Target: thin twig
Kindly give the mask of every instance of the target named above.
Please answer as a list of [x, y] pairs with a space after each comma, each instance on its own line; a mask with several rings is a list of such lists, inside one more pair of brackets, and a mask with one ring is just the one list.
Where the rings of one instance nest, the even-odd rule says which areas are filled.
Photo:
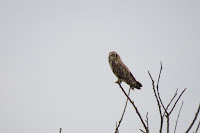
[[174, 133], [176, 132], [176, 129], [178, 122], [181, 110], [183, 105], [183, 100], [178, 114], [175, 126]]
[[160, 62], [161, 64], [160, 72], [159, 75], [156, 88], [157, 88], [157, 90], [158, 98], [162, 106], [166, 113], [166, 109], [164, 105], [160, 96], [159, 89], [159, 83], [162, 70], [162, 62]]
[[[160, 72], [158, 77], [157, 86], [156, 85], [158, 98], [160, 102], [160, 103], [162, 106], [165, 112], [167, 112], [167, 111], [164, 105], [160, 96], [159, 89], [159, 84], [162, 70], [162, 62], [160, 62], [161, 64]], [[160, 133], [162, 133], [163, 122], [164, 116], [165, 115], [160, 114], [160, 118], [161, 116], [160, 121], [161, 119], [160, 124]], [[162, 109], [161, 112], [162, 114]]]
[[118, 125], [116, 121], [116, 128], [115, 133], [119, 133], [119, 130], [117, 129]]
[[157, 83], [157, 89], [158, 89], [160, 78], [162, 70], [162, 61], [161, 63], [160, 61], [161, 65], [160, 71]]
[[[159, 99], [158, 98], [155, 88], [154, 81], [149, 71], [148, 72], [148, 73], [152, 81], [152, 86], [154, 94], [156, 98], [157, 103], [160, 115], [161, 122], [160, 125], [160, 133], [162, 133], [162, 131], [163, 119], [162, 112]], [[161, 68], [162, 68], [162, 67], [161, 66]]]
[[148, 72], [148, 73], [152, 81], [152, 83], [154, 94], [156, 98], [157, 102], [157, 104], [159, 108], [160, 115], [162, 115], [160, 103], [158, 97], [156, 93], [154, 82], [154, 81], [149, 71]]
[[164, 108], [165, 111], [162, 116], [164, 117], [166, 112], [167, 115], [169, 113], [167, 111], [172, 102], [176, 96], [177, 94], [178, 89], [177, 89], [174, 95], [167, 106], [166, 109]]
[[[163, 105], [163, 107], [165, 111], [162, 116], [161, 122], [162, 120], [163, 122], [164, 116], [166, 116], [167, 120], [167, 133], [169, 133], [169, 115], [168, 111], [167, 111], [172, 102], [175, 98], [177, 94], [178, 89], [177, 89], [174, 95], [170, 101], [166, 108], [165, 109]], [[164, 123], [161, 123], [160, 133], [162, 132], [162, 124]], [[165, 114], [166, 114], [167, 115], [165, 115]]]
[[200, 120], [196, 129], [195, 133], [197, 133], [198, 130], [200, 126]]
[[131, 103], [135, 109], [135, 110], [141, 121], [146, 131], [146, 133], [149, 133], [149, 131], [142, 118], [137, 108], [134, 103], [129, 97], [124, 90], [120, 84], [119, 85], [120, 87], [123, 92]]
[[[166, 115], [165, 115], [167, 119], [167, 133], [169, 133], [169, 120], [170, 122], [169, 118], [170, 120], [170, 115], [174, 109], [179, 100], [184, 92], [185, 92], [186, 88], [185, 88], [179, 96], [174, 104], [172, 108], [169, 112], [170, 113], [166, 112], [165, 111]], [[169, 102], [173, 101], [174, 98], [171, 98], [173, 99]], [[176, 93], [174, 96], [175, 98]], [[168, 105], [167, 109], [169, 107]], [[168, 104], [169, 105], [172, 103]]]
[[181, 93], [173, 106], [170, 112], [168, 113], [171, 114], [177, 103], [184, 92], [185, 92], [186, 88], [181, 92]]
[[139, 130], [143, 133], [147, 133], [141, 129]]
[[192, 122], [189, 127], [185, 133], [188, 133], [194, 124], [194, 122], [195, 122], [200, 111], [200, 103], [199, 106], [194, 118]]
[[[116, 128], [115, 133], [116, 133], [120, 132], [118, 130], [123, 119], [126, 109], [128, 101], [128, 98], [127, 99], [125, 105], [124, 110], [122, 114], [121, 118], [118, 124], [117, 126], [116, 124]], [[130, 93], [131, 87], [128, 92], [128, 96], [130, 95]]]
[[148, 111], [146, 117], [147, 128], [149, 129], [149, 125], [148, 118]]
[[161, 99], [160, 94], [158, 89], [159, 87], [159, 83], [162, 70], [162, 62], [160, 62], [161, 64], [160, 72], [159, 75], [156, 88], [157, 88], [157, 92], [159, 100], [160, 100], [160, 102], [164, 109], [165, 109], [165, 108]]
[[177, 95], [178, 89], [177, 89], [174, 95], [167, 106], [166, 109], [167, 110], [169, 106], [170, 106], [172, 102], [175, 98]]

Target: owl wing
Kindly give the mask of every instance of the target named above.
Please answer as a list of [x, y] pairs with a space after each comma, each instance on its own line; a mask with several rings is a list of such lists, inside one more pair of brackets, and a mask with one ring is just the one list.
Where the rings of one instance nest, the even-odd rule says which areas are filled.
[[112, 65], [114, 74], [120, 79], [128, 83], [136, 81], [136, 80], [133, 75], [132, 75], [130, 71], [127, 67], [126, 65], [121, 62], [115, 62], [113, 61]]

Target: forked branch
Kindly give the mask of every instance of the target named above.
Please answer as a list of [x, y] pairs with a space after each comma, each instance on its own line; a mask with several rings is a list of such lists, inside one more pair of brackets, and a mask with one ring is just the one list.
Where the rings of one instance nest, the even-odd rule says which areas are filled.
[[[161, 102], [160, 104], [161, 100], [158, 99], [161, 99], [159, 95], [158, 89], [158, 83], [157, 85], [157, 93], [156, 91], [154, 81], [149, 71], [148, 72], [148, 73], [152, 81], [152, 90], [153, 88], [154, 95], [156, 99], [159, 111], [160, 117], [160, 128], [159, 132], [162, 133], [163, 121], [163, 119], [161, 107]], [[161, 71], [162, 69], [162, 63], [161, 65], [160, 74], [159, 75], [158, 82], [159, 83]], [[165, 110], [164, 106], [163, 107]]]
[[144, 122], [144, 121], [141, 116], [140, 113], [135, 105], [135, 104], [126, 93], [120, 83], [119, 85], [120, 87], [123, 92], [127, 98], [133, 106], [142, 123], [144, 128], [145, 128], [146, 133], [149, 133], [149, 129], [148, 128]]
[[[156, 99], [158, 109], [160, 117], [160, 127], [159, 132], [162, 133], [163, 125], [163, 123], [167, 122], [166, 123], [166, 127], [167, 133], [169, 133], [170, 117], [176, 106], [186, 89], [186, 87], [178, 96], [178, 88], [175, 93], [167, 105], [167, 106], [164, 105], [162, 99], [160, 95], [159, 88], [160, 79], [162, 70], [162, 61], [159, 75], [158, 78], [157, 83], [155, 86], [155, 82], [151, 75], [149, 71], [148, 72], [152, 82], [152, 87], [154, 95]], [[123, 87], [118, 83], [120, 88], [127, 98], [127, 99], [123, 113], [119, 122], [118, 125], [116, 123], [116, 128], [115, 133], [118, 133], [120, 124], [122, 122], [125, 112], [128, 100], [130, 102], [134, 108], [144, 128], [139, 130], [143, 133], [149, 133], [149, 132], [148, 112], [146, 116], [146, 120], [144, 121], [134, 102], [134, 101], [131, 100], [130, 96], [129, 98], [130, 89], [128, 94], [124, 91]], [[200, 103], [194, 118], [192, 122], [185, 133], [188, 133], [194, 124], [197, 119], [198, 115], [200, 111]], [[176, 129], [177, 127], [180, 114], [183, 105], [183, 101], [182, 103], [178, 113], [177, 119], [175, 123], [174, 133], [176, 132]], [[199, 129], [200, 125], [200, 120], [199, 122], [194, 133], [197, 133]], [[166, 118], [166, 121], [164, 121], [164, 118]]]
[[[169, 133], [169, 125], [170, 115], [174, 109], [179, 100], [184, 92], [185, 92], [186, 88], [185, 88], [179, 96], [175, 103], [174, 104], [171, 110], [169, 112], [168, 109], [172, 102], [175, 98], [177, 96], [177, 92], [178, 88], [176, 91], [176, 92], [172, 98], [167, 106], [168, 107], [165, 107], [162, 101], [159, 91], [159, 85], [162, 69], [162, 63], [161, 61], [161, 66], [160, 71], [157, 82], [156, 89], [155, 88], [154, 80], [153, 79], [149, 71], [148, 72], [149, 75], [152, 81], [152, 86], [155, 98], [156, 98], [157, 103], [159, 111], [160, 117], [160, 127], [159, 132], [162, 133], [163, 124], [164, 120], [164, 116], [166, 116], [167, 120], [167, 133]], [[162, 113], [162, 108], [164, 111], [163, 115]]]

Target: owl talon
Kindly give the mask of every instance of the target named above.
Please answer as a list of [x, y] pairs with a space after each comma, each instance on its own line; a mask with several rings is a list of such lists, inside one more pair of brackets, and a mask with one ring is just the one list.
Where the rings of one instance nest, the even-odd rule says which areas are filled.
[[122, 81], [118, 80], [114, 83], [121, 84]]

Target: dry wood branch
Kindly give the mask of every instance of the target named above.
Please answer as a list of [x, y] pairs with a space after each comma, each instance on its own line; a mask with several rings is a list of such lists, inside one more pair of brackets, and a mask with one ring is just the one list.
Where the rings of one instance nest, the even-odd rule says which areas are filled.
[[[160, 115], [160, 133], [162, 133], [162, 129], [164, 120], [164, 116], [166, 116], [167, 120], [167, 133], [169, 133], [170, 116], [170, 115], [174, 109], [179, 100], [184, 92], [185, 92], [186, 88], [185, 88], [179, 96], [175, 103], [174, 104], [171, 110], [169, 112], [168, 109], [172, 102], [175, 98], [177, 96], [177, 92], [178, 88], [176, 91], [174, 95], [167, 106], [168, 107], [165, 107], [160, 96], [159, 89], [159, 85], [162, 69], [162, 63], [161, 61], [161, 66], [159, 74], [157, 83], [156, 88], [155, 90], [155, 86], [154, 81], [149, 71], [148, 72], [149, 75], [152, 81], [152, 86], [153, 90], [157, 103]], [[164, 113], [162, 115], [162, 108], [164, 109]]]
[[[165, 115], [167, 119], [167, 133], [169, 133], [169, 123], [170, 125], [169, 120], [170, 122], [169, 118], [170, 120], [170, 115], [174, 109], [179, 100], [185, 91], [187, 89], [185, 88], [181, 93], [174, 104], [172, 108], [169, 112], [167, 110], [169, 106], [168, 106], [167, 107], [166, 112], [164, 114], [166, 113], [166, 115]], [[170, 102], [170, 104], [167, 104], [170, 105], [173, 100], [177, 94], [177, 90], [174, 96]]]
[[187, 133], [188, 133], [194, 124], [200, 111], [200, 103], [196, 113], [194, 118], [192, 122], [186, 132]]
[[[161, 61], [161, 66], [156, 86], [155, 87], [155, 82], [151, 75], [149, 71], [148, 72], [149, 75], [152, 82], [152, 87], [154, 95], [156, 99], [157, 105], [159, 111], [160, 117], [160, 127], [159, 132], [162, 133], [163, 126], [163, 122], [165, 125], [165, 123], [167, 124], [166, 127], [167, 133], [169, 133], [170, 128], [170, 119], [171, 115], [180, 99], [185, 91], [186, 89], [186, 88], [178, 95], [178, 89], [177, 89], [175, 93], [167, 105], [167, 106], [164, 105], [162, 99], [160, 95], [159, 89], [159, 85], [162, 71], [162, 63]], [[129, 96], [130, 91], [130, 89], [128, 94], [127, 94], [122, 87], [121, 84], [118, 83], [121, 89], [127, 98], [127, 100], [125, 106], [124, 111], [120, 120], [117, 126], [117, 122], [116, 124], [116, 129], [115, 133], [119, 133], [119, 128], [124, 116], [128, 100], [132, 104], [136, 112], [139, 117], [140, 121], [141, 121], [144, 128], [145, 129], [138, 129], [143, 133], [149, 133], [149, 126], [148, 115], [148, 111], [147, 113], [145, 122], [143, 119], [140, 114], [140, 113], [135, 105], [134, 100], [133, 102]], [[199, 106], [194, 118], [192, 122], [189, 127], [185, 133], [188, 133], [194, 124], [197, 118], [200, 111], [200, 103]], [[176, 132], [177, 127], [179, 119], [180, 114], [182, 109], [183, 103], [183, 101], [179, 110], [177, 118], [175, 124], [174, 129], [174, 133]], [[197, 133], [198, 129], [199, 131], [200, 124], [200, 120], [199, 122], [196, 129], [194, 133]], [[177, 100], [176, 98], [177, 94], [178, 96]], [[166, 120], [165, 122], [165, 118], [166, 116]]]
[[[167, 111], [164, 105], [160, 96], [159, 89], [159, 84], [162, 70], [162, 62], [160, 62], [161, 64], [160, 72], [158, 78], [156, 89], [157, 89], [157, 93], [159, 101], [163, 108], [166, 113]], [[159, 129], [160, 133], [162, 133], [162, 129], [163, 125], [164, 115], [162, 115], [162, 110], [160, 109], [161, 110], [160, 113], [160, 131]]]
[[158, 89], [159, 83], [162, 70], [162, 62], [160, 62], [161, 64], [161, 66], [159, 75], [157, 83], [157, 91]]
[[149, 120], [148, 115], [148, 111], [146, 117], [147, 128], [149, 129], [149, 123], [148, 118]]
[[178, 122], [181, 110], [183, 105], [183, 100], [178, 114], [175, 126], [174, 133], [176, 132], [176, 129]]
[[168, 112], [166, 116], [167, 118], [167, 133], [169, 133], [169, 116]]
[[198, 130], [200, 126], [200, 120], [196, 129], [195, 133], [197, 133]]
[[147, 133], [141, 129], [139, 130], [143, 133]]
[[[159, 98], [160, 103], [162, 106], [165, 112], [166, 112], [166, 109], [164, 105], [160, 96], [159, 89], [159, 83], [161, 75], [162, 69], [162, 62], [160, 62], [161, 64], [160, 72], [159, 75], [156, 88], [157, 90], [158, 100]], [[162, 116], [162, 115], [161, 114], [161, 116]]]
[[166, 109], [167, 110], [169, 106], [170, 106], [172, 102], [175, 98], [177, 95], [177, 93], [178, 89], [177, 89], [174, 95], [167, 106]]
[[[163, 118], [162, 113], [160, 102], [155, 89], [154, 81], [149, 71], [148, 72], [148, 73], [152, 81], [152, 86], [153, 90], [157, 103], [160, 115], [160, 121], [161, 119], [160, 126], [160, 131], [159, 129], [160, 133], [162, 133], [163, 122]], [[161, 68], [162, 68], [162, 67], [161, 66]]]
[[162, 116], [164, 117], [165, 116], [165, 112], [167, 116], [168, 112], [167, 111], [172, 102], [175, 98], [177, 94], [178, 89], [177, 89], [174, 95], [170, 101], [166, 108], [164, 108], [165, 111]]
[[147, 133], [149, 133], [149, 131], [147, 127], [144, 122], [144, 121], [141, 116], [137, 108], [132, 100], [131, 100], [122, 87], [120, 83], [119, 85], [121, 89], [128, 99], [133, 106], [136, 112], [140, 119], [142, 123], [144, 128], [145, 128], [146, 132]]
[[156, 98], [158, 107], [159, 107], [160, 116], [162, 117], [162, 115], [160, 103], [155, 89], [154, 81], [149, 71], [148, 72], [148, 73], [152, 81], [152, 86], [154, 93], [154, 94]]
[[[116, 124], [116, 128], [115, 133], [118, 133], [120, 131], [118, 130], [123, 119], [126, 109], [128, 101], [128, 98], [127, 99], [125, 105], [124, 110], [121, 117], [120, 121], [119, 122], [117, 126]], [[130, 93], [131, 87], [128, 92], [128, 96], [130, 95]]]
[[177, 103], [184, 92], [185, 92], [186, 88], [181, 92], [181, 93], [173, 106], [170, 112], [168, 113], [171, 114]]

